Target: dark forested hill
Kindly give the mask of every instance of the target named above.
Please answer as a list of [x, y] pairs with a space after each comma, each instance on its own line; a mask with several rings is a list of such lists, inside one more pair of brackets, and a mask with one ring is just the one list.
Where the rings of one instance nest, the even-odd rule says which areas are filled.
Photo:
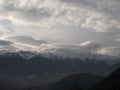
[[100, 82], [89, 89], [90, 90], [120, 90], [120, 68], [118, 69], [114, 72], [111, 74], [106, 78]]
[[81, 88], [82, 90], [85, 89], [86, 89], [98, 82], [102, 80], [104, 77], [96, 75], [88, 74], [76, 74], [74, 75], [70, 75], [64, 78], [55, 84], [51, 90], [77, 90]]

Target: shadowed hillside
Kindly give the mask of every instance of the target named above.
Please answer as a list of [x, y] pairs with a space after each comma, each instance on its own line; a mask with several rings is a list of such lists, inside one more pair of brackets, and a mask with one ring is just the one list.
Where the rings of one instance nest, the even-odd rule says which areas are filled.
[[86, 89], [98, 82], [104, 78], [101, 76], [94, 75], [90, 74], [77, 74], [75, 75], [70, 75], [64, 78], [55, 84], [51, 90], [76, 90], [77, 88], [77, 90], [81, 88], [84, 89]]
[[118, 69], [106, 78], [100, 82], [89, 89], [90, 90], [120, 90], [120, 68]]

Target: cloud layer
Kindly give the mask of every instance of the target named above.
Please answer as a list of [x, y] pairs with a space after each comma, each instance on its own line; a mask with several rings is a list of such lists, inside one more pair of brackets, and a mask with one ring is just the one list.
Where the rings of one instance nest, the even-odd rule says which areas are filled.
[[89, 51], [88, 53], [96, 53], [108, 55], [119, 55], [120, 41], [120, 36], [119, 38], [120, 30], [120, 1], [118, 0], [93, 0], [95, 1], [87, 0], [8, 0], [0, 0], [0, 40], [6, 40], [4, 41], [0, 41], [0, 46], [4, 47], [9, 46], [11, 46], [7, 48], [14, 48], [12, 47], [18, 48], [24, 50], [28, 50], [47, 51], [55, 51], [59, 52], [62, 50], [65, 52], [69, 52], [79, 53], [84, 52], [82, 53], [87, 53], [87, 51]]
[[78, 25], [84, 28], [92, 29], [98, 32], [104, 32], [108, 30], [112, 30], [114, 28], [120, 28], [120, 15], [119, 17], [120, 11], [119, 12], [120, 5], [119, 7], [120, 2], [116, 0], [115, 1], [111, 0], [103, 0], [101, 1], [97, 0], [93, 1], [87, 0], [43, 0], [30, 0], [32, 1], [26, 0], [13, 0], [9, 1], [5, 0], [1, 0], [3, 1], [0, 1], [0, 17], [6, 19], [10, 20], [12, 23], [17, 24], [28, 25], [32, 25], [44, 27], [44, 26], [46, 27], [50, 26], [51, 27], [55, 25], [57, 23], [70, 25], [71, 24]]

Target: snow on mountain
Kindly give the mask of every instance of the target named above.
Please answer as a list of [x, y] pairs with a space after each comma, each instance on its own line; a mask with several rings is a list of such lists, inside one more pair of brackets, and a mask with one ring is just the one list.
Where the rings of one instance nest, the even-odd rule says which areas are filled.
[[71, 58], [72, 59], [77, 58], [83, 60], [83, 61], [87, 58], [98, 60], [106, 61], [107, 62], [112, 63], [110, 62], [115, 63], [119, 62], [119, 57], [114, 56], [110, 56], [98, 54], [85, 53], [79, 52], [75, 52], [71, 50], [63, 49], [56, 49], [56, 50], [49, 52], [37, 52], [33, 51], [35, 52], [31, 51], [23, 51], [9, 52], [6, 51], [5, 53], [5, 51], [1, 53], [0, 54], [0, 55], [15, 56], [16, 55], [26, 59], [27, 60], [28, 60], [36, 56], [42, 56], [48, 58], [56, 58], [60, 59]]

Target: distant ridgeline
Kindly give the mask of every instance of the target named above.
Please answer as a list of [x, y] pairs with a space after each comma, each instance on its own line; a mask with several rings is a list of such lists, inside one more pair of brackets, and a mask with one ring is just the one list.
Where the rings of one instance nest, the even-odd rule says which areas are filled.
[[[33, 54], [29, 52], [17, 52], [15, 53], [8, 53], [0, 55], [0, 74], [1, 76], [5, 76], [9, 77], [12, 76], [29, 75], [47, 74], [47, 75], [52, 73], [55, 74], [64, 74], [69, 75], [67, 74], [84, 73], [88, 73], [100, 75], [107, 75], [109, 74], [117, 68], [119, 67], [120, 63], [113, 65], [111, 65], [103, 61], [90, 59], [88, 58], [85, 60], [84, 61], [80, 59], [76, 58], [58, 58], [54, 57], [50, 58], [51, 57], [45, 57], [39, 54]], [[26, 57], [28, 58], [25, 58]]]
[[[120, 67], [120, 63], [114, 64], [109, 64], [103, 61], [100, 61], [93, 58], [88, 58], [85, 60], [84, 61], [80, 59], [76, 58], [64, 58], [50, 57], [46, 57], [39, 54], [33, 54], [30, 52], [18, 52], [14, 53], [9, 53], [1, 54], [0, 57], [0, 90], [52, 90], [80, 90], [80, 89], [84, 90], [88, 89], [89, 90], [120, 90], [119, 88], [120, 82], [120, 69], [115, 72], [114, 73], [113, 71]], [[109, 77], [104, 79], [106, 80], [101, 80], [105, 77], [111, 73], [112, 72], [113, 72]], [[109, 87], [107, 86], [111, 86], [111, 88]], [[102, 81], [99, 83], [97, 82]], [[92, 87], [89, 89], [87, 88]]]

